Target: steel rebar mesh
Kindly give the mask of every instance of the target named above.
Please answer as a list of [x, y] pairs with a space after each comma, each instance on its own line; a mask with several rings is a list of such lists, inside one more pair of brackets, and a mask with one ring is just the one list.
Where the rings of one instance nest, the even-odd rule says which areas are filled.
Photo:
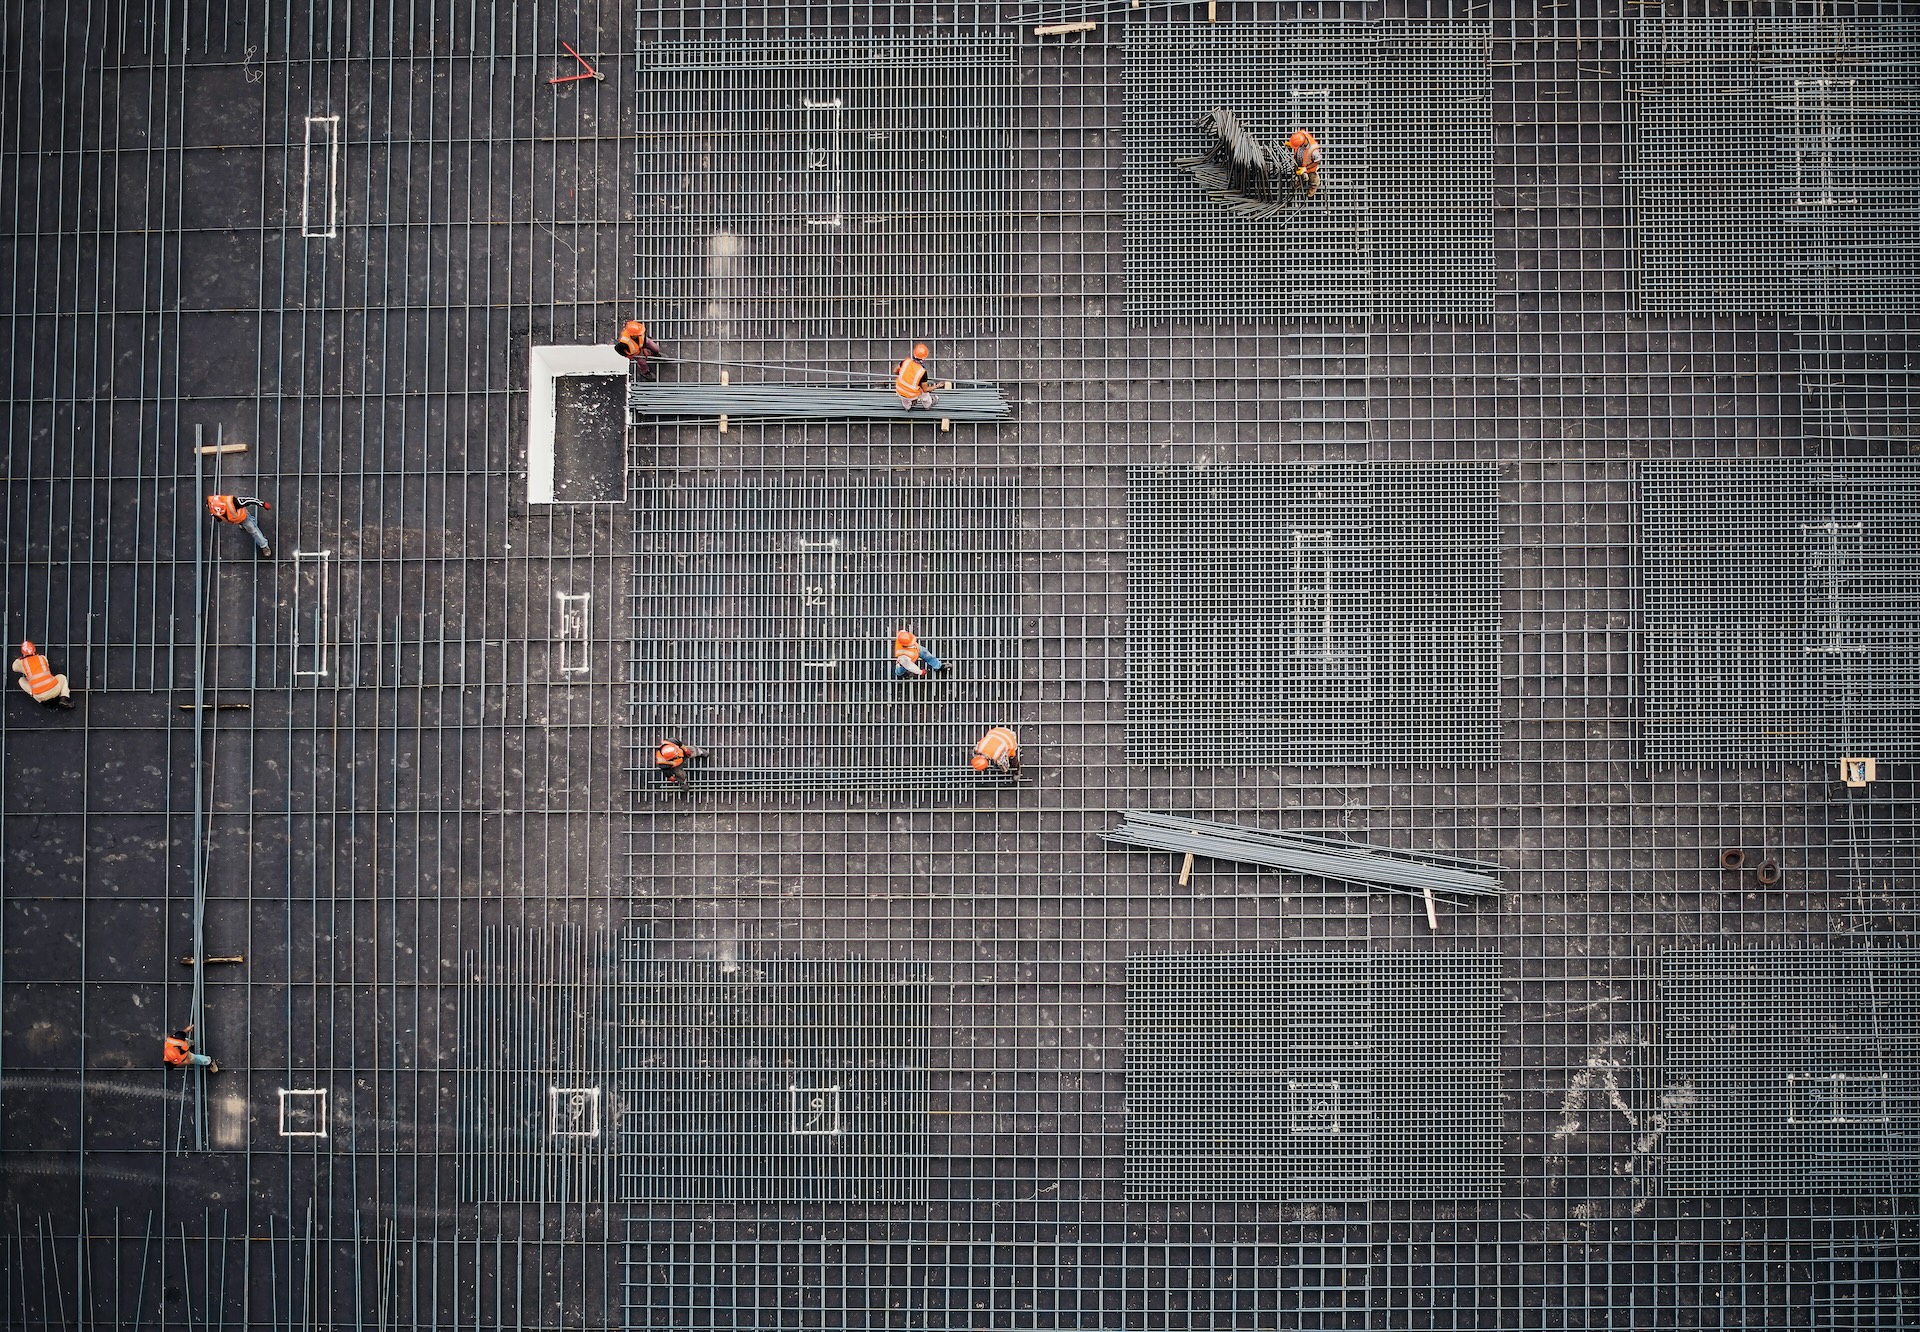
[[[1645, 310], [1630, 165], [1633, 38], [1649, 5], [1357, 3], [1168, 5], [922, 7], [342, 4], [318, 10], [51, 2], [0, 23], [0, 207], [11, 275], [6, 613], [80, 688], [75, 714], [0, 708], [6, 895], [0, 914], [0, 1308], [22, 1328], [230, 1326], [1068, 1329], [1901, 1327], [1920, 1298], [1920, 1223], [1910, 1194], [1817, 1182], [1782, 1195], [1662, 1193], [1667, 1101], [1685, 1090], [1656, 1057], [1660, 954], [1718, 948], [1891, 951], [1917, 933], [1910, 764], [1888, 761], [1864, 792], [1842, 788], [1829, 761], [1646, 764], [1641, 485], [1649, 462], [1901, 459], [1912, 442], [1911, 320], [1897, 311]], [[523, 387], [529, 341], [597, 345], [638, 315], [669, 345], [669, 379], [883, 379], [915, 337], [935, 343], [937, 375], [1003, 385], [1015, 409], [1005, 426], [682, 425], [635, 434], [636, 471], [756, 479], [770, 493], [823, 468], [1018, 479], [1021, 786], [959, 799], [758, 792], [630, 810], [631, 522], [607, 507], [526, 505]], [[925, 1194], [904, 1202], [458, 1203], [461, 966], [488, 929], [572, 927], [614, 939], [636, 914], [657, 968], [754, 962], [883, 966], [927, 977]], [[1498, 565], [1494, 760], [1151, 768], [1127, 763], [1128, 468], [1305, 464], [1492, 465]], [[1492, 265], [1448, 258], [1466, 301], [1491, 271], [1492, 303], [1447, 315], [1130, 325], [1126, 183], [1129, 31], [1485, 22]], [[1128, 1201], [1128, 958], [1499, 954], [1498, 1183], [1494, 1197]], [[731, 256], [688, 246], [687, 308], [667, 308], [634, 263], [681, 224], [639, 193], [637, 154], [673, 140], [687, 101], [637, 101], [642, 43], [840, 50], [979, 38], [1009, 49], [1006, 215], [979, 222], [1006, 275], [993, 320], [973, 276], [898, 283], [931, 329], [865, 306], [873, 269], [840, 285], [789, 236]], [[1443, 911], [1435, 940], [1418, 903], [1235, 866], [1176, 867], [1099, 841], [1127, 807], [1153, 807], [1500, 863], [1508, 901]], [[280, 563], [221, 546], [203, 616], [194, 600], [192, 427], [252, 452], [204, 457], [212, 485], [267, 494]], [[191, 1153], [191, 1103], [154, 1061], [155, 1028], [191, 1005], [190, 924], [200, 909], [210, 951], [249, 959], [204, 975], [208, 1153]], [[1813, 6], [1661, 1], [1660, 20], [1813, 19]], [[280, 1090], [328, 1093], [329, 1138], [280, 1136]], [[336, 613], [315, 620], [293, 552], [332, 552]], [[761, 317], [786, 264], [788, 285], [847, 324]], [[1913, 17], [1893, 2], [1824, 6], [1820, 16], [1887, 33]], [[338, 118], [338, 190], [306, 160], [309, 121]], [[300, 673], [318, 643], [358, 659], [342, 689]], [[207, 697], [228, 710], [183, 713], [204, 636]], [[1452, 248], [1472, 231], [1466, 207], [1426, 224]], [[1053, 14], [1097, 16], [1093, 33], [1033, 35]], [[608, 77], [568, 85], [565, 40]], [[1369, 103], [1369, 174], [1381, 172], [1381, 103]], [[305, 235], [306, 184], [336, 225]]]

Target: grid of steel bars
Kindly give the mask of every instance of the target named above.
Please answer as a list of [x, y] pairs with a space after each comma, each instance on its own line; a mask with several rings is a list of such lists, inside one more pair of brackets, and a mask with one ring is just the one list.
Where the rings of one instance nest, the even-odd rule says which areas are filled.
[[[1670, 1197], [1641, 1185], [1665, 1138], [1646, 953], [1741, 943], [1790, 951], [1898, 945], [1916, 929], [1910, 770], [1847, 792], [1828, 761], [1674, 767], [1641, 762], [1639, 484], [1649, 460], [1888, 457], [1910, 445], [1912, 332], [1904, 315], [1641, 314], [1633, 205], [1622, 171], [1637, 5], [1490, 5], [1495, 315], [1470, 321], [1130, 327], [1125, 320], [1124, 29], [1205, 22], [1205, 7], [1061, 5], [1102, 21], [1096, 31], [1035, 37], [1033, 6], [914, 10], [585, 6], [579, 12], [366, 3], [261, 21], [246, 7], [32, 6], [2, 28], [12, 432], [5, 614], [82, 687], [78, 715], [0, 710], [6, 783], [0, 1308], [20, 1327], [232, 1325], [1079, 1328], [1899, 1326], [1920, 1296], [1920, 1218], [1904, 1194]], [[999, 325], [808, 338], [742, 318], [723, 349], [669, 316], [659, 333], [701, 373], [744, 362], [872, 375], [925, 335], [960, 376], [1009, 386], [1015, 427], [940, 436], [814, 425], [671, 429], [635, 442], [651, 467], [984, 467], [1017, 474], [1034, 526], [1022, 556], [1022, 729], [1033, 779], [1014, 801], [758, 801], [626, 814], [625, 527], [601, 508], [520, 508], [518, 388], [527, 340], [594, 344], [634, 309], [633, 54], [641, 41], [899, 42], [937, 24], [1015, 45], [1007, 296]], [[625, 1207], [457, 1204], [459, 965], [490, 925], [618, 929], [631, 909], [662, 959], [927, 963], [930, 1144], [924, 1203]], [[1124, 992], [1129, 955], [1434, 949], [1417, 906], [1219, 866], [1178, 873], [1099, 845], [1116, 808], [1190, 809], [1502, 863], [1516, 890], [1499, 916], [1444, 915], [1442, 944], [1502, 955], [1501, 1187], [1496, 1199], [1137, 1204], [1124, 1199]], [[1499, 707], [1496, 762], [1139, 770], [1124, 762], [1126, 466], [1205, 463], [1498, 463]], [[345, 552], [335, 640], [363, 663], [343, 690], [296, 676], [293, 566], [257, 567], [217, 528], [212, 702], [250, 705], [193, 718], [191, 425], [253, 451], [205, 460], [268, 494], [282, 552]], [[187, 1011], [194, 906], [206, 907], [208, 953], [249, 959], [203, 978], [206, 1036], [228, 1072], [207, 1086], [209, 1152], [183, 1151], [180, 1089], [153, 1062], [158, 1018]], [[1456, 18], [1438, 6], [1324, 3], [1307, 16], [1333, 24]], [[331, 1136], [281, 1137], [282, 1096], [325, 1086]], [[591, 672], [573, 678], [558, 595], [592, 597]], [[206, 743], [205, 889], [192, 892], [194, 729]], [[1218, 27], [1292, 20], [1300, 7], [1224, 3]], [[1888, 28], [1903, 5], [1845, 5], [1849, 21]], [[566, 40], [609, 77], [568, 86]], [[1699, 21], [1727, 7], [1672, 2], [1659, 17]]]

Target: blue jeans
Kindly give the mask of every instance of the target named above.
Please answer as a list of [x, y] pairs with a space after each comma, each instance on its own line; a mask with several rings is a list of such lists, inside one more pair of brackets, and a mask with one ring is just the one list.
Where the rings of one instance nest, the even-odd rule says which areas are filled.
[[[921, 650], [919, 663], [927, 672], [937, 672], [943, 669], [940, 659], [923, 647]], [[896, 663], [893, 672], [895, 679], [913, 674], [903, 666]]]
[[213, 1061], [209, 1055], [197, 1053], [189, 1053], [188, 1058], [190, 1066], [209, 1066]]

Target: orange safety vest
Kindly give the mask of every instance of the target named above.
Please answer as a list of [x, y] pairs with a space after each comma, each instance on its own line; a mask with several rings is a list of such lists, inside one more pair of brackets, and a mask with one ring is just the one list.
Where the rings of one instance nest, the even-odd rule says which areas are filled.
[[656, 749], [656, 766], [677, 768], [685, 762], [687, 757], [683, 748], [672, 742], [665, 742]]
[[896, 664], [910, 669], [918, 665], [921, 657], [921, 650], [916, 636], [907, 634], [904, 643], [897, 637], [894, 652], [894, 660]]
[[646, 349], [647, 337], [645, 325], [638, 320], [631, 320], [626, 323], [616, 343], [616, 348], [625, 356], [631, 359], [641, 356]]
[[895, 385], [897, 394], [907, 401], [914, 401], [923, 394], [927, 373], [925, 367], [921, 362], [911, 356], [902, 361], [896, 371]]
[[191, 1047], [189, 1041], [170, 1035], [164, 1041], [163, 1059], [168, 1065], [177, 1067], [184, 1066], [191, 1062]]
[[1296, 155], [1298, 166], [1309, 174], [1317, 174], [1321, 163], [1321, 151], [1316, 139], [1309, 134], [1307, 143]]
[[59, 680], [51, 671], [47, 658], [41, 654], [18, 657], [15, 667], [20, 670], [28, 693], [38, 702], [57, 695], [59, 691]]
[[246, 507], [237, 503], [237, 496], [227, 495], [208, 495], [207, 504], [210, 515], [236, 525], [244, 524], [247, 517]]
[[975, 747], [975, 753], [984, 756], [992, 766], [998, 767], [1010, 763], [1017, 753], [1017, 741], [1015, 733], [1011, 729], [1001, 726], [997, 726], [988, 730]]

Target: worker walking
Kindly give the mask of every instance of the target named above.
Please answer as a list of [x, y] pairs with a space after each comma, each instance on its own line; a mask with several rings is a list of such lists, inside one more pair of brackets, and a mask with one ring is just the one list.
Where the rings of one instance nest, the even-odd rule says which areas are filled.
[[636, 365], [642, 379], [653, 379], [656, 373], [650, 359], [664, 356], [658, 343], [649, 337], [644, 323], [638, 320], [627, 320], [614, 344], [614, 349]]
[[206, 1054], [194, 1051], [192, 1047], [193, 1024], [189, 1024], [182, 1029], [174, 1031], [165, 1039], [163, 1047], [163, 1061], [170, 1066], [182, 1068], [193, 1066], [204, 1067], [211, 1073], [220, 1073], [220, 1066]]
[[1020, 772], [1017, 737], [1013, 730], [1004, 726], [994, 726], [987, 731], [976, 745], [971, 760], [971, 766], [975, 771], [984, 772], [991, 768], [1000, 773], [1017, 776]]
[[1308, 198], [1318, 193], [1320, 183], [1321, 152], [1316, 136], [1304, 129], [1298, 129], [1290, 136], [1287, 142], [1293, 153], [1295, 179], [1306, 182]]
[[917, 406], [931, 409], [937, 400], [931, 390], [925, 361], [930, 357], [930, 349], [924, 344], [915, 344], [910, 356], [903, 360], [896, 369], [894, 387], [906, 410], [910, 410]]
[[910, 631], [904, 629], [897, 632], [894, 639], [893, 662], [893, 674], [896, 679], [907, 676], [926, 677], [946, 670], [945, 664]]
[[53, 673], [46, 657], [40, 654], [33, 641], [22, 641], [19, 654], [12, 666], [13, 671], [21, 675], [20, 686], [34, 700], [43, 704], [70, 709], [74, 707], [67, 675]]
[[680, 781], [681, 770], [688, 761], [707, 757], [710, 751], [676, 740], [661, 741], [655, 752], [656, 773], [669, 784]]
[[207, 495], [206, 502], [209, 514], [215, 518], [242, 527], [249, 534], [261, 556], [271, 558], [272, 550], [270, 543], [252, 513], [252, 507], [257, 506], [264, 510], [271, 510], [271, 504], [257, 497], [245, 497], [233, 495]]

